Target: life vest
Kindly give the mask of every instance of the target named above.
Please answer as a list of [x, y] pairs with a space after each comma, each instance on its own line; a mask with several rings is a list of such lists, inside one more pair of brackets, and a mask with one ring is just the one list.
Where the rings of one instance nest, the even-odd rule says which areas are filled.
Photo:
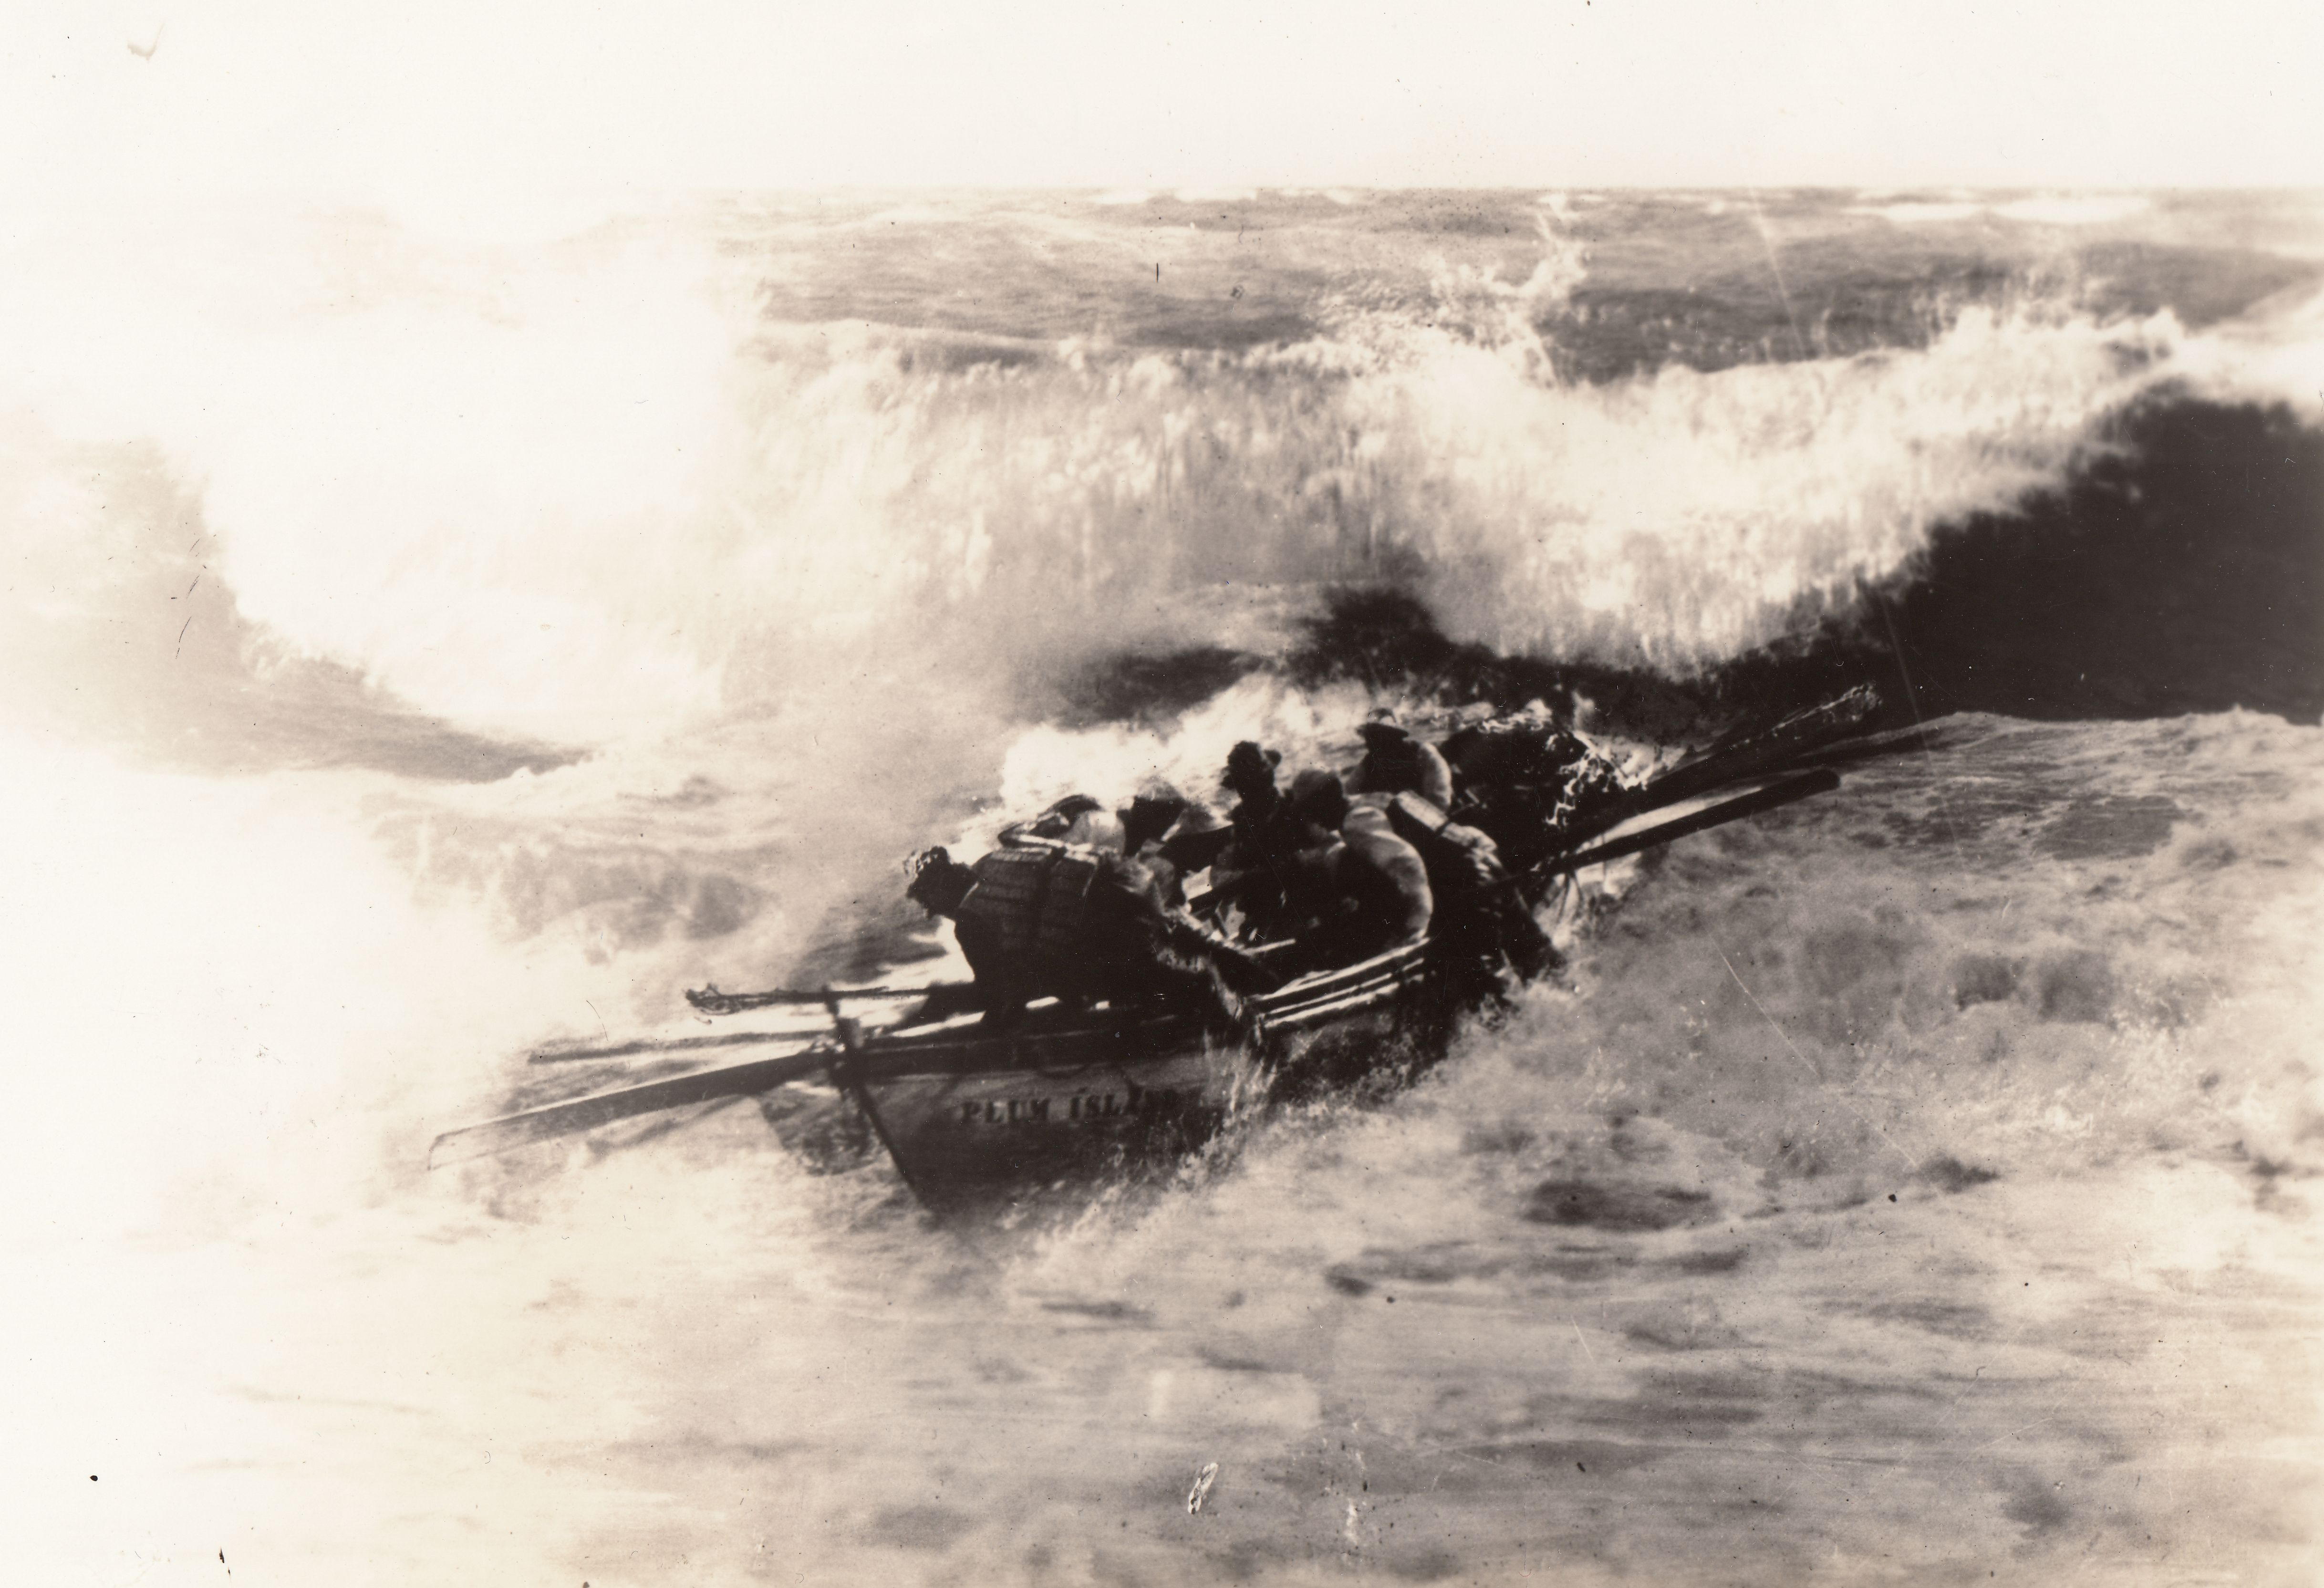
[[1001, 952], [1020, 965], [1062, 964], [1087, 952], [1100, 928], [1102, 901], [1099, 896], [1101, 859], [1095, 852], [1046, 844], [995, 849], [973, 864], [977, 882], [958, 909], [958, 919], [982, 923]]
[[1452, 821], [1439, 807], [1417, 794], [1406, 791], [1388, 796], [1382, 804], [1392, 830], [1419, 853], [1429, 873], [1432, 890], [1447, 899], [1503, 880], [1507, 874], [1493, 839], [1479, 829]]

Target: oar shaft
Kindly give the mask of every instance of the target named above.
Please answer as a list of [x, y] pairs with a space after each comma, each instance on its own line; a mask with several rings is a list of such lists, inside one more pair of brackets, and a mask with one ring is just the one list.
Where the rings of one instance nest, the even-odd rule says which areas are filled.
[[[687, 1002], [697, 1011], [707, 1014], [728, 1014], [781, 1004], [823, 1005], [829, 994], [824, 990], [811, 991], [780, 989], [742, 993], [726, 993], [713, 986], [685, 992]], [[918, 997], [934, 991], [934, 987], [869, 987], [837, 989], [835, 993], [843, 1000]]]
[[1542, 869], [1552, 872], [1568, 872], [1619, 858], [1723, 824], [1762, 813], [1840, 787], [1840, 774], [1830, 769], [1821, 769], [1661, 824], [1550, 860]]
[[665, 1079], [534, 1110], [443, 1133], [430, 1145], [429, 1168], [495, 1153], [592, 1129], [632, 1116], [720, 1098], [756, 1094], [820, 1073], [831, 1064], [832, 1048], [822, 1042], [807, 1049]]
[[[675, 1039], [638, 1038], [624, 1041], [591, 1045], [585, 1039], [563, 1039], [544, 1044], [530, 1054], [530, 1063], [540, 1065], [652, 1057], [763, 1044], [785, 1039], [783, 1036], [761, 1030], [743, 1030]], [[803, 1035], [791, 1040], [807, 1040]]]

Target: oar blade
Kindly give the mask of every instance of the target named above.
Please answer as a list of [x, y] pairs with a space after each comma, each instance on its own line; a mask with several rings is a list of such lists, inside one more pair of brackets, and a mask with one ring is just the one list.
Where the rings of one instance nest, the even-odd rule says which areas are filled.
[[807, 1039], [800, 1032], [747, 1030], [673, 1038], [640, 1038], [599, 1043], [586, 1039], [560, 1039], [545, 1041], [530, 1054], [530, 1063], [540, 1065], [606, 1061], [617, 1059], [636, 1060], [700, 1052], [705, 1057], [715, 1056], [711, 1050]]
[[752, 1094], [818, 1074], [831, 1063], [834, 1048], [825, 1041], [807, 1048], [656, 1081], [529, 1111], [445, 1132], [430, 1145], [429, 1168], [502, 1153], [639, 1115], [722, 1098]]
[[1550, 860], [1543, 869], [1553, 873], [1569, 872], [1626, 856], [1718, 826], [1768, 811], [1840, 787], [1840, 774], [1826, 767], [1776, 781], [1702, 808], [1649, 823], [1642, 822], [1626, 833], [1618, 828], [1591, 845]]

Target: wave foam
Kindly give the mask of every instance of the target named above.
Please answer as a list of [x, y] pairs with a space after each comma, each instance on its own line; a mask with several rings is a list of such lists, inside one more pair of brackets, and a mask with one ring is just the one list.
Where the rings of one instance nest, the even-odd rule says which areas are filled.
[[1559, 383], [1555, 337], [1584, 265], [1546, 219], [1530, 275], [1447, 265], [1418, 293], [1347, 290], [1314, 340], [1248, 351], [1133, 352], [1097, 341], [975, 346], [861, 323], [769, 328], [752, 314], [750, 262], [714, 258], [707, 235], [510, 255], [263, 240], [245, 277], [222, 254], [196, 264], [191, 296], [173, 297], [134, 267], [0, 301], [13, 351], [8, 386], [69, 439], [157, 437], [248, 620], [431, 711], [481, 726], [586, 743], [772, 712], [812, 689], [911, 688], [916, 676], [981, 680], [994, 701], [1093, 651], [1190, 642], [1185, 591], [1340, 581], [1398, 584], [1425, 595], [1451, 634], [1536, 655], [1696, 669], [1775, 638], [1913, 559], [1939, 524], [2057, 483], [2097, 446], [2107, 417], [2159, 380], [2191, 370], [2229, 386], [2273, 356], [2286, 390], [2307, 364], [2278, 345], [2190, 337], [2169, 313], [2116, 322], [2044, 306], [1963, 310], [1927, 346], [1702, 373], [1681, 367], [1599, 386]]

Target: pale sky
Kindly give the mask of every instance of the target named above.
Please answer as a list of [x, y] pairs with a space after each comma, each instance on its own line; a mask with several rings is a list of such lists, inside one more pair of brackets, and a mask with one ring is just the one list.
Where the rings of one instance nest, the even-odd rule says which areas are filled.
[[2091, 187], [2313, 185], [2324, 180], [2324, 127], [2313, 84], [2324, 57], [2324, 6], [2314, 0], [2229, 0], [2204, 7], [2093, 0], [1907, 7], [1843, 0], [1537, 0], [1531, 4], [1040, 0], [825, 0], [814, 5], [731, 0], [430, 0], [382, 6], [285, 0], [14, 0], [0, 30], [0, 199], [14, 204], [286, 194], [443, 216], [702, 188], [1780, 185]]

